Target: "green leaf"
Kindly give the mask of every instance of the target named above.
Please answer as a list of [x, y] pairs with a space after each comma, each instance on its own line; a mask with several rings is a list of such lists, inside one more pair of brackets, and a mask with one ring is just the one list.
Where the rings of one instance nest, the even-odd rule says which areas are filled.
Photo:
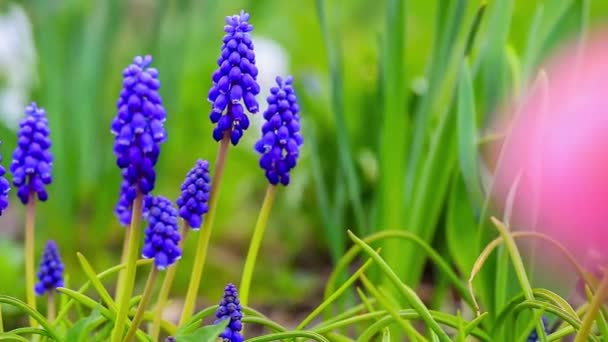
[[0, 303], [4, 303], [18, 308], [27, 314], [41, 325], [48, 334], [51, 337], [56, 340], [59, 340], [58, 336], [55, 331], [47, 320], [37, 311], [32, 308], [22, 301], [12, 297], [3, 295], [0, 295]]
[[450, 341], [450, 339], [446, 333], [436, 321], [432, 317], [428, 309], [422, 301], [412, 289], [403, 283], [382, 257], [367, 244], [362, 240], [357, 237], [350, 231], [348, 231], [350, 238], [370, 256], [374, 260], [381, 270], [399, 291], [410, 306], [419, 313], [422, 319], [432, 331], [437, 334], [441, 341]]
[[391, 340], [391, 338], [390, 329], [387, 327], [383, 329], [382, 336], [382, 342], [390, 342]]
[[224, 319], [218, 323], [213, 325], [206, 326], [198, 329], [191, 333], [187, 334], [183, 334], [178, 333], [175, 340], [182, 342], [213, 342], [217, 341], [218, 337], [224, 330], [228, 326], [230, 319]]
[[[384, 40], [382, 56], [383, 60], [383, 105], [382, 130], [380, 144], [380, 180], [381, 186], [379, 191], [378, 224], [376, 229], [380, 230], [395, 229], [405, 229], [405, 207], [403, 199], [403, 190], [405, 185], [407, 144], [410, 130], [407, 109], [407, 99], [406, 89], [407, 75], [404, 65], [405, 57], [406, 3], [402, 0], [388, 0], [386, 11], [386, 35]], [[392, 266], [400, 265], [399, 258], [400, 247], [397, 241], [387, 241], [387, 260], [391, 261]]]
[[331, 80], [331, 93], [332, 107], [335, 119], [336, 129], [335, 129], [338, 148], [338, 156], [342, 171], [343, 171], [350, 201], [353, 206], [353, 210], [357, 231], [364, 231], [365, 227], [365, 219], [363, 207], [361, 200], [361, 193], [359, 179], [355, 167], [355, 162], [353, 157], [347, 132], [344, 98], [343, 71], [342, 38], [337, 30], [341, 25], [334, 25], [334, 35], [329, 32], [324, 0], [317, 0], [316, 3], [317, 14], [319, 21], [327, 54], [329, 65]]
[[474, 241], [477, 231], [477, 223], [474, 211], [471, 205], [464, 181], [460, 174], [455, 174], [452, 182], [447, 211], [446, 232], [446, 242], [449, 255], [459, 271], [463, 274], [468, 274], [472, 268], [475, 261], [478, 255], [476, 248], [471, 248], [472, 240]]
[[117, 308], [113, 300], [101, 282], [88, 261], [82, 254], [78, 252], [77, 255], [79, 261], [87, 277], [92, 285], [111, 311], [116, 312]]
[[97, 324], [98, 320], [102, 317], [100, 308], [98, 307], [93, 310], [89, 316], [81, 319], [74, 324], [66, 333], [65, 342], [86, 342], [89, 338], [88, 334]]
[[463, 60], [461, 64], [459, 81], [458, 86], [458, 108], [457, 106], [458, 118], [457, 120], [458, 132], [459, 164], [467, 189], [470, 199], [476, 211], [483, 202], [484, 197], [480, 182], [478, 163], [477, 138], [477, 116], [475, 108], [474, 93], [470, 69], [466, 60]]
[[15, 341], [20, 341], [29, 342], [29, 340], [23, 337], [16, 334], [8, 333], [0, 333], [0, 340]]

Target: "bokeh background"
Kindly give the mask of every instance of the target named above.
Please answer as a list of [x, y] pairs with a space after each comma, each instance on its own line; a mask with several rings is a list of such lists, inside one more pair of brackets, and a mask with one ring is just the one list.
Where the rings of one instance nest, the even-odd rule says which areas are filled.
[[[176, 199], [184, 175], [198, 157], [214, 161], [218, 144], [211, 139], [210, 104], [205, 100], [220, 49], [224, 17], [244, 9], [250, 12], [263, 95], [277, 75], [293, 74], [301, 104], [305, 142], [303, 155], [288, 188], [281, 188], [272, 213], [253, 282], [251, 303], [286, 315], [286, 319], [318, 302], [324, 281], [333, 264], [349, 244], [345, 229], [364, 235], [386, 228], [385, 214], [403, 211], [390, 228], [413, 230], [451, 259], [465, 275], [479, 249], [471, 243], [480, 204], [470, 191], [456, 130], [454, 92], [459, 63], [447, 63], [447, 56], [462, 54], [469, 33], [458, 24], [475, 20], [481, 1], [408, 1], [405, 19], [405, 48], [398, 60], [405, 71], [399, 78], [404, 87], [399, 96], [387, 100], [383, 74], [387, 49], [387, 1], [352, 0], [302, 1], [175, 0], [171, 1], [133, 0], [118, 1], [58, 0], [5, 1], [0, 2], [0, 148], [6, 168], [16, 143], [15, 128], [26, 104], [32, 100], [48, 110], [55, 158], [54, 181], [49, 192], [50, 200], [37, 206], [37, 247], [47, 239], [57, 239], [73, 283], [79, 284], [75, 251], [82, 251], [99, 271], [119, 262], [123, 233], [113, 213], [119, 187], [119, 174], [112, 151], [113, 138], [109, 129], [121, 83], [121, 71], [135, 55], [152, 54], [162, 82], [161, 92], [167, 111], [168, 140], [162, 147], [158, 170], [157, 193]], [[476, 126], [484, 127], [489, 114], [520, 80], [511, 71], [517, 67], [523, 78], [530, 78], [538, 64], [560, 42], [581, 33], [581, 26], [601, 24], [608, 16], [608, 1], [520, 1], [489, 1], [473, 50], [476, 56], [474, 86], [478, 95]], [[249, 239], [267, 185], [253, 148], [260, 127], [253, 124], [237, 148], [230, 149], [206, 274], [201, 287], [201, 303], [214, 303], [226, 281], [239, 281]], [[10, 210], [0, 218], [0, 293], [23, 297], [22, 234], [24, 209], [12, 195]], [[401, 269], [413, 269], [409, 282], [418, 283], [425, 261], [406, 252], [391, 257]], [[180, 263], [174, 294], [184, 294], [192, 261], [186, 254]], [[383, 122], [401, 117], [408, 127], [395, 127], [389, 132]], [[426, 271], [426, 283], [441, 284], [441, 279]], [[402, 179], [404, 184], [387, 184], [383, 179]], [[192, 253], [195, 239], [189, 239], [185, 250]], [[402, 111], [384, 111], [391, 102]], [[441, 43], [454, 40], [454, 47]]]

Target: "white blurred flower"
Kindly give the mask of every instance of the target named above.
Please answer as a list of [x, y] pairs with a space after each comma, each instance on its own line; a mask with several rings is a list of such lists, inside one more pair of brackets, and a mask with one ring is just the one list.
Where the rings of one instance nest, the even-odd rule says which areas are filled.
[[1, 81], [0, 86], [0, 118], [8, 127], [16, 127], [16, 123], [23, 113], [23, 109], [27, 105], [30, 90], [35, 80], [35, 74], [36, 54], [30, 21], [22, 7], [12, 3], [4, 14], [0, 14], [0, 77]]

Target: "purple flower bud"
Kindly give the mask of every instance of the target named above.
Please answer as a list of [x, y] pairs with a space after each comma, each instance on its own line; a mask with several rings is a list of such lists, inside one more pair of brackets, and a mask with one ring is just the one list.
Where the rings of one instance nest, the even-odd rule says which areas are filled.
[[[242, 10], [239, 15], [230, 16], [226, 17], [225, 35], [223, 39], [224, 44], [218, 62], [219, 67], [212, 75], [213, 85], [208, 95], [208, 99], [212, 104], [213, 111], [210, 115], [210, 120], [217, 125], [213, 132], [213, 138], [218, 141], [226, 135], [230, 137], [232, 144], [236, 145], [249, 125], [248, 120], [241, 118], [237, 113], [243, 111], [242, 103], [251, 114], [258, 112], [258, 104], [255, 97], [259, 92], [259, 86], [256, 81], [257, 75], [257, 69], [255, 65], [255, 56], [250, 36], [253, 26], [248, 23], [249, 15]], [[227, 118], [222, 120], [219, 115]]]
[[[17, 187], [17, 194], [23, 204], [27, 204], [29, 200], [30, 194], [35, 193], [40, 201], [44, 201], [49, 197], [44, 186], [50, 184], [52, 180], [51, 174], [53, 157], [49, 150], [51, 145], [49, 134], [48, 122], [45, 110], [37, 107], [36, 103], [32, 103], [25, 110], [26, 117], [19, 122], [18, 139], [18, 145], [13, 154], [13, 158], [10, 169], [13, 175], [13, 185]], [[4, 189], [0, 186], [0, 194], [2, 194]], [[0, 199], [0, 209], [2, 203]]]
[[242, 327], [242, 310], [236, 287], [232, 284], [228, 284], [225, 288], [223, 297], [216, 311], [216, 319], [215, 324], [226, 319], [230, 319], [228, 325], [224, 331], [219, 336], [223, 342], [243, 342], [244, 339], [241, 333]]
[[303, 142], [303, 140], [300, 134], [299, 117], [297, 105], [297, 99], [292, 85], [293, 79], [289, 76], [284, 80], [278, 76], [276, 80], [278, 86], [270, 89], [271, 94], [266, 98], [269, 105], [263, 115], [266, 121], [262, 127], [262, 136], [255, 146], [256, 151], [261, 154], [259, 166], [265, 170], [266, 177], [271, 184], [275, 185], [280, 183], [284, 185], [288, 185], [290, 181], [290, 177], [289, 173], [296, 165], [299, 154], [299, 150]]
[[51, 240], [47, 242], [40, 264], [38, 275], [38, 281], [35, 286], [35, 293], [40, 296], [47, 292], [53, 291], [58, 287], [63, 287], [64, 283], [63, 274], [64, 270], [64, 266], [61, 260], [57, 246], [54, 241]]
[[[117, 105], [118, 112], [112, 123], [112, 133], [116, 136], [115, 140], [114, 149], [117, 159], [117, 164], [123, 171], [123, 179], [127, 182], [120, 187], [146, 195], [154, 189], [156, 176], [154, 169], [160, 150], [160, 146], [166, 139], [166, 132], [164, 125], [166, 114], [162, 104], [162, 99], [158, 91], [160, 87], [159, 75], [157, 70], [149, 67], [152, 61], [152, 56], [138, 56], [133, 59], [133, 63], [123, 71], [123, 85]], [[115, 210], [121, 224], [128, 224], [131, 216], [127, 213], [132, 206], [132, 199], [122, 196], [122, 192]]]
[[[4, 167], [0, 164], [0, 215], [2, 215], [3, 211], [7, 208], [9, 203], [8, 196], [10, 189], [10, 184], [5, 175], [6, 171]], [[50, 177], [50, 173], [47, 175], [45, 172], [45, 177]], [[2, 161], [2, 157], [0, 155], [0, 162]], [[49, 168], [48, 163], [46, 168]]]
[[145, 200], [145, 207], [147, 211], [144, 216], [147, 218], [148, 226], [145, 231], [145, 237], [142, 255], [145, 258], [154, 258], [155, 265], [159, 270], [163, 270], [174, 263], [181, 258], [181, 250], [179, 246], [179, 242], [181, 238], [178, 229], [178, 222], [177, 211], [171, 201], [161, 196], [148, 196]]
[[209, 172], [209, 162], [205, 160], [198, 160], [193, 168], [188, 172], [184, 181], [181, 186], [181, 193], [176, 202], [178, 207], [179, 214], [188, 224], [191, 228], [197, 230], [201, 225], [203, 220], [201, 216], [208, 212], [208, 203], [211, 187], [210, 182], [211, 180]]

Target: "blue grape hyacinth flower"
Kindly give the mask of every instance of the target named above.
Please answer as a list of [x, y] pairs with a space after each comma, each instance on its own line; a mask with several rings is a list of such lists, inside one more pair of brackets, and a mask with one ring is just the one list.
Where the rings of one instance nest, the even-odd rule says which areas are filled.
[[111, 125], [111, 131], [115, 135], [114, 152], [117, 158], [117, 164], [123, 171], [122, 175], [131, 193], [146, 195], [154, 189], [156, 177], [155, 168], [160, 152], [160, 146], [166, 139], [166, 132], [164, 125], [166, 114], [159, 91], [161, 85], [158, 78], [159, 73], [156, 69], [149, 67], [152, 61], [152, 56], [138, 56], [134, 58], [133, 63], [123, 70], [123, 86], [117, 104], [118, 112]]
[[250, 33], [253, 29], [252, 25], [248, 23], [249, 17], [248, 13], [241, 11], [239, 15], [227, 16], [224, 29], [225, 33], [221, 50], [221, 54], [217, 62], [219, 67], [212, 76], [213, 85], [208, 93], [208, 99], [212, 104], [212, 110], [210, 116], [212, 123], [217, 124], [213, 132], [213, 138], [219, 142], [227, 133], [233, 145], [237, 144], [243, 135], [243, 131], [249, 127], [249, 120], [245, 112], [245, 108], [252, 114], [258, 112], [258, 104], [256, 98], [260, 90], [257, 80], [258, 70], [256, 66], [254, 48]]
[[288, 77], [284, 80], [280, 77], [276, 77], [277, 86], [270, 88], [271, 94], [267, 97], [268, 107], [264, 113], [265, 122], [262, 127], [262, 136], [255, 146], [256, 151], [261, 154], [260, 167], [265, 170], [266, 179], [273, 185], [282, 184], [287, 186], [290, 181], [290, 172], [296, 165], [299, 155], [299, 151], [303, 141], [300, 131], [299, 107], [293, 85], [293, 77]]
[[[538, 342], [539, 340], [537, 332], [535, 328], [530, 334], [528, 337], [527, 342]], [[542, 320], [543, 326], [545, 331], [545, 335], [547, 335], [550, 333], [550, 329], [548, 319], [544, 316], [543, 315]]]
[[144, 246], [142, 252], [143, 258], [153, 258], [157, 269], [162, 270], [171, 265], [181, 258], [181, 250], [179, 246], [179, 242], [181, 238], [178, 229], [178, 213], [171, 201], [161, 196], [148, 196], [145, 200], [145, 206], [148, 211], [144, 214], [148, 222], [148, 226], [145, 232]]
[[[6, 171], [4, 167], [0, 164], [0, 216], [8, 206], [9, 202], [8, 197], [8, 195], [10, 191], [10, 184], [5, 175]], [[2, 161], [2, 157], [0, 155], [0, 162]]]
[[201, 216], [208, 212], [208, 203], [210, 195], [211, 187], [210, 183], [211, 179], [209, 171], [209, 162], [205, 160], [197, 160], [195, 166], [188, 172], [184, 181], [181, 186], [181, 192], [176, 202], [178, 206], [179, 216], [185, 220], [192, 229], [199, 229], [203, 221]]
[[130, 186], [130, 182], [124, 179], [123, 180], [120, 187], [119, 195], [119, 199], [115, 207], [114, 212], [118, 219], [120, 224], [125, 227], [130, 225], [131, 221], [133, 206], [133, 202], [136, 196], [136, 192], [134, 188]]
[[51, 141], [49, 137], [50, 132], [45, 110], [32, 103], [25, 110], [26, 117], [19, 122], [17, 146], [13, 153], [10, 169], [13, 175], [13, 184], [17, 189], [17, 195], [23, 204], [27, 204], [31, 195], [35, 193], [40, 201], [46, 201], [48, 197], [46, 186], [52, 183], [52, 171], [53, 157], [50, 150], [51, 145]]
[[38, 281], [35, 286], [35, 293], [40, 296], [47, 292], [53, 291], [58, 287], [64, 287], [64, 266], [60, 257], [58, 247], [54, 241], [51, 240], [47, 242], [40, 264], [38, 275]]
[[241, 333], [242, 327], [242, 311], [236, 287], [232, 284], [228, 284], [225, 288], [223, 297], [216, 311], [216, 319], [215, 324], [226, 319], [229, 319], [229, 324], [219, 336], [224, 342], [242, 342], [244, 339]]

